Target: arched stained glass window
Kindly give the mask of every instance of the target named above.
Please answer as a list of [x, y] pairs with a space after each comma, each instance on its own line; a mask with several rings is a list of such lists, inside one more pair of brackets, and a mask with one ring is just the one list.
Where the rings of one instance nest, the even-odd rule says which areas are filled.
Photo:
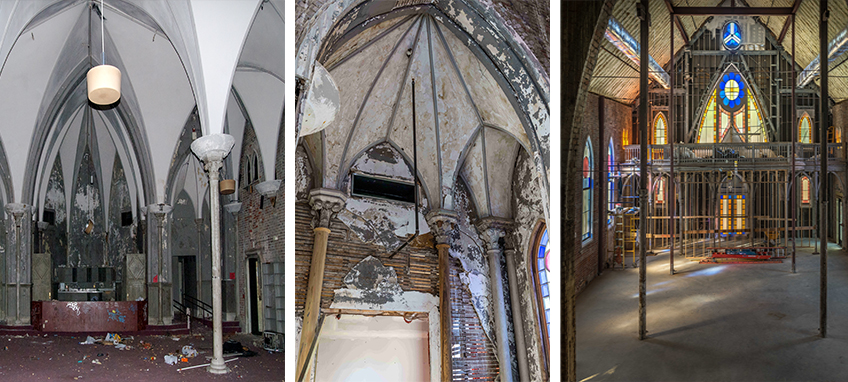
[[658, 145], [663, 145], [667, 144], [667, 122], [664, 114], [661, 112], [656, 115], [653, 126], [654, 124], [653, 144]]
[[[608, 210], [612, 210], [615, 209], [615, 196], [616, 192], [615, 183], [616, 174], [615, 169], [614, 143], [612, 138], [610, 138], [608, 146], [607, 160], [608, 168], [607, 181], [608, 179], [608, 188], [607, 192], [608, 200]], [[613, 223], [613, 216], [608, 213], [607, 216], [607, 224], [610, 225]]]
[[592, 223], [593, 207], [592, 203], [593, 179], [594, 164], [593, 160], [591, 143], [589, 139], [587, 139], [584, 149], [583, 160], [583, 182], [582, 227], [582, 237], [583, 241], [591, 240], [593, 231]]
[[810, 204], [811, 200], [811, 183], [809, 177], [803, 176], [801, 179], [801, 204]]
[[698, 127], [697, 143], [751, 143], [768, 142], [768, 136], [765, 129], [765, 123], [755, 95], [749, 87], [745, 79], [738, 71], [734, 65], [730, 65], [723, 75], [718, 80], [709, 95], [709, 99], [699, 118]]
[[666, 178], [662, 177], [657, 181], [655, 200], [655, 204], [664, 204], [666, 197]]
[[805, 112], [802, 115], [799, 121], [798, 134], [798, 143], [812, 143], [811, 130], [812, 123], [809, 114]]
[[550, 284], [551, 264], [549, 242], [549, 236], [547, 228], [543, 225], [538, 231], [535, 251], [531, 254], [536, 287], [537, 291], [539, 314], [539, 323], [546, 352], [549, 350], [550, 326], [551, 321], [550, 312], [551, 301]]

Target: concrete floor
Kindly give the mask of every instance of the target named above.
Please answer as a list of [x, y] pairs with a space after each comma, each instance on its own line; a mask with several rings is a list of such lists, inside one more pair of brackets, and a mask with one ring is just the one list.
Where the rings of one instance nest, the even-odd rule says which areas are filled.
[[577, 381], [848, 381], [848, 254], [831, 244], [828, 258], [828, 339], [819, 338], [819, 255], [811, 255], [812, 249], [798, 249], [796, 274], [791, 273], [788, 259], [781, 264], [735, 265], [703, 265], [675, 257], [676, 276], [669, 275], [668, 254], [649, 257], [647, 265], [647, 320], [648, 340], [638, 341], [638, 269], [608, 270], [591, 282], [577, 298]]

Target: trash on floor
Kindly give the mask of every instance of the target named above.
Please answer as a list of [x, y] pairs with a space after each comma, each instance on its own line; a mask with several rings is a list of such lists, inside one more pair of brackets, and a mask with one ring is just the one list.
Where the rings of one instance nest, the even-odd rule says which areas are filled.
[[179, 358], [175, 356], [169, 355], [165, 355], [164, 358], [165, 362], [170, 365], [175, 365], [179, 360]]
[[80, 342], [81, 345], [87, 345], [94, 344], [96, 341], [96, 339], [90, 336], [87, 336], [86, 340], [84, 342]]
[[184, 347], [183, 345], [181, 352], [184, 356], [191, 357], [195, 357], [198, 355], [198, 351], [194, 349], [195, 348], [191, 345], [185, 345]]
[[92, 364], [102, 365], [100, 364], [102, 364], [100, 360], [96, 359], [94, 359], [93, 361], [92, 359]]
[[117, 343], [121, 342], [121, 337], [120, 335], [116, 333], [117, 334], [108, 333], [105, 339], [104, 338], [104, 342], [108, 342]]

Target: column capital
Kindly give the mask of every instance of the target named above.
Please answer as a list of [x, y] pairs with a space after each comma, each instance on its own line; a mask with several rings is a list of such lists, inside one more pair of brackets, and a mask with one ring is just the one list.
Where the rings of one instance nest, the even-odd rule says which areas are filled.
[[426, 214], [425, 218], [437, 245], [442, 244], [449, 244], [450, 238], [451, 235], [456, 228], [458, 221], [458, 216], [456, 212], [450, 210], [440, 209], [434, 209]]
[[347, 195], [340, 191], [333, 189], [320, 188], [311, 190], [309, 194], [309, 203], [312, 208], [313, 219], [312, 224], [313, 228], [329, 228], [330, 221], [343, 209], [346, 203]]
[[192, 152], [207, 166], [211, 163], [222, 163], [223, 159], [227, 156], [233, 147], [235, 142], [234, 138], [227, 134], [211, 134], [199, 138], [193, 141], [190, 146]]
[[500, 238], [508, 236], [513, 226], [512, 220], [492, 216], [480, 219], [475, 224], [479, 236], [483, 243], [484, 249], [488, 250], [497, 249], [499, 248], [499, 242]]
[[17, 219], [21, 217], [25, 213], [31, 211], [31, 206], [26, 204], [18, 203], [6, 203], [5, 208], [6, 212], [12, 215]]
[[157, 216], [157, 217], [166, 215], [171, 212], [172, 212], [173, 208], [172, 206], [165, 204], [151, 204], [142, 208], [142, 210], [147, 214], [153, 214]]

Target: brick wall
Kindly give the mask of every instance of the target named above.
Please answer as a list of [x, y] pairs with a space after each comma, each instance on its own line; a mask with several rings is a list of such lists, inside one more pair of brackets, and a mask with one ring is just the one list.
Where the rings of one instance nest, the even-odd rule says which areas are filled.
[[[594, 162], [593, 186], [593, 237], [585, 242], [578, 242], [575, 263], [576, 284], [578, 293], [599, 273], [599, 261], [604, 269], [608, 268], [612, 260], [611, 248], [613, 237], [612, 227], [607, 225], [607, 213], [608, 207], [606, 194], [607, 182], [607, 151], [610, 139], [613, 138], [615, 160], [620, 161], [624, 154], [621, 144], [623, 131], [630, 128], [632, 121], [632, 107], [592, 94], [587, 98], [583, 119], [583, 129], [579, 138], [580, 146], [578, 153], [582, 157], [583, 146], [588, 138], [591, 142]], [[582, 179], [578, 177], [572, 184], [579, 197], [575, 199], [574, 206], [578, 219], [582, 219]], [[600, 104], [603, 103], [603, 140], [600, 139], [601, 131]], [[575, 228], [577, 237], [582, 237], [582, 220]], [[576, 173], [582, 174], [582, 158], [577, 164]]]
[[[248, 184], [244, 165], [238, 175], [239, 199], [242, 204], [238, 222], [238, 257], [239, 267], [243, 269], [245, 260], [246, 256], [257, 255], [261, 263], [284, 262], [284, 224], [285, 220], [284, 199], [284, 184], [280, 188], [275, 197], [264, 197], [253, 189], [254, 184], [265, 181], [263, 170], [259, 171], [260, 176], [259, 180]], [[252, 156], [254, 152], [259, 153], [257, 138], [252, 128], [248, 126], [245, 130], [240, 163], [246, 163], [248, 156]], [[246, 278], [243, 270], [238, 279], [237, 295], [241, 302], [239, 306], [239, 316], [246, 319], [246, 294]], [[276, 174], [284, 174], [283, 160], [278, 160], [271, 164], [261, 163], [262, 155], [257, 155], [261, 170], [266, 165], [274, 165]], [[278, 145], [277, 158], [281, 158], [283, 154], [283, 145]], [[267, 295], [262, 298], [273, 297]], [[230, 275], [222, 275], [226, 278]]]

